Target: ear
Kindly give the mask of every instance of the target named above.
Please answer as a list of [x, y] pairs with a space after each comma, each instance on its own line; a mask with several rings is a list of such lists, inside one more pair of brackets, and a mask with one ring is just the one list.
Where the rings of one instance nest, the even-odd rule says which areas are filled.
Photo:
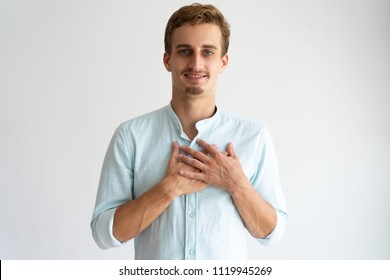
[[163, 61], [165, 67], [168, 72], [171, 72], [172, 70], [172, 68], [170, 62], [170, 57], [168, 53], [166, 52], [164, 52]]
[[219, 71], [219, 73], [222, 73], [226, 68], [228, 66], [229, 58], [228, 54], [225, 54], [222, 58], [221, 63], [221, 67]]

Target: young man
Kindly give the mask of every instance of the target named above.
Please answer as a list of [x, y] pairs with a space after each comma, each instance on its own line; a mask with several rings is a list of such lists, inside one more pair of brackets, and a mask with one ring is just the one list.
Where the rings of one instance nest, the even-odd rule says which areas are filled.
[[102, 170], [95, 208], [91, 223], [93, 235], [98, 245], [104, 249], [120, 245], [134, 238], [135, 259], [243, 259], [247, 257], [245, 236], [246, 230], [263, 245], [277, 241], [283, 233], [287, 218], [287, 213], [279, 179], [277, 163], [270, 135], [263, 125], [241, 119], [227, 113], [216, 107], [215, 100], [217, 77], [228, 66], [229, 26], [222, 15], [214, 6], [194, 4], [181, 8], [172, 15], [166, 26], [164, 64], [172, 77], [172, 99], [169, 105], [156, 111], [123, 123], [115, 132], [108, 149]]

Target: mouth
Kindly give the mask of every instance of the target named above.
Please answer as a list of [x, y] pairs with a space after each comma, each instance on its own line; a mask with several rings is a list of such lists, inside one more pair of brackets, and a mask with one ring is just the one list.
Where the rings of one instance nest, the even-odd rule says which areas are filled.
[[206, 73], [184, 73], [184, 77], [185, 77], [189, 80], [194, 82], [199, 81], [200, 81], [208, 76]]
[[208, 75], [204, 74], [192, 73], [188, 73], [183, 75], [186, 77], [192, 79], [197, 79], [204, 78]]

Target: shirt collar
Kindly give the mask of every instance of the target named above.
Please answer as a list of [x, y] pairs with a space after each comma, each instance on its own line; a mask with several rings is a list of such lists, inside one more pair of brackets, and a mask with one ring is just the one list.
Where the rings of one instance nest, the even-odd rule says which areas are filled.
[[[221, 114], [221, 110], [217, 105], [216, 108], [214, 115], [209, 118], [198, 121], [195, 125], [199, 133], [211, 127], [214, 124], [216, 120], [218, 120]], [[177, 129], [182, 133], [183, 129], [179, 119], [175, 113], [172, 107], [171, 102], [167, 107], [167, 112], [169, 117], [174, 124]]]

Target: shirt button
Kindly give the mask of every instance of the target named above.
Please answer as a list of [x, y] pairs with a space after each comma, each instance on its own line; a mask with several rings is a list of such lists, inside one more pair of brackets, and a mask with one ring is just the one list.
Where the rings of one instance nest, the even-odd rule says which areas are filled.
[[190, 218], [194, 218], [194, 214], [192, 212], [189, 216]]
[[193, 254], [193, 250], [191, 248], [189, 251], [189, 255], [192, 255]]

